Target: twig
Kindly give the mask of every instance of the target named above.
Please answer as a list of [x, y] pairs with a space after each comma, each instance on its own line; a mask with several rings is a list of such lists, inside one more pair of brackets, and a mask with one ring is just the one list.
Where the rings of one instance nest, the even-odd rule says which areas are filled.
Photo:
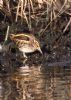
[[5, 38], [4, 43], [7, 41], [9, 33], [9, 31], [10, 25], [9, 27], [8, 25], [7, 30]]
[[30, 4], [30, 0], [28, 0], [28, 7], [29, 13], [28, 11], [29, 15], [29, 26], [28, 24], [29, 29], [30, 31], [32, 27], [31, 24], [31, 13], [30, 8], [31, 10]]
[[71, 16], [70, 19], [67, 24], [63, 31], [63, 33], [66, 31], [71, 22]]

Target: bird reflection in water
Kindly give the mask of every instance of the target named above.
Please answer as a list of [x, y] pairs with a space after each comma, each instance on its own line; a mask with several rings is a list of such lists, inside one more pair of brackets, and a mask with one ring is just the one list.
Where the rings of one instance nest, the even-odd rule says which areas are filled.
[[[26, 99], [30, 100], [37, 99], [37, 98], [42, 100], [44, 99], [41, 99], [46, 97], [44, 86], [45, 88], [44, 83], [44, 81], [43, 76], [40, 70], [40, 67], [42, 66], [34, 67], [36, 66], [28, 67], [30, 66], [26, 66], [24, 67], [20, 67], [22, 68], [18, 69], [17, 73], [15, 73], [14, 77], [12, 77], [13, 82], [16, 82], [16, 87], [18, 91], [19, 89], [18, 93], [19, 91], [19, 97], [17, 97], [21, 99], [19, 100], [28, 100]], [[17, 76], [18, 75], [20, 76]]]
[[46, 66], [46, 67], [40, 65], [36, 66], [34, 65], [30, 66], [26, 65], [15, 69], [15, 72], [9, 76], [6, 77], [6, 75], [3, 79], [3, 76], [0, 80], [0, 99], [3, 100], [61, 100], [59, 99], [64, 100], [70, 100], [71, 94], [71, 67], [65, 67], [67, 68], [60, 66], [62, 67], [52, 67], [54, 66], [50, 67]]

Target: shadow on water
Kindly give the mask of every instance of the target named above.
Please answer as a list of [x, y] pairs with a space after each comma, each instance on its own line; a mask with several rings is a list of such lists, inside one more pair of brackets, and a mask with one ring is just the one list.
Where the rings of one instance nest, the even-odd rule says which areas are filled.
[[59, 66], [54, 67], [56, 66], [50, 66], [50, 68], [47, 64], [43, 64], [37, 65], [33, 64], [30, 66], [26, 64], [27, 65], [18, 66], [20, 67], [15, 67], [13, 66], [15, 65], [11, 66], [15, 68], [13, 68], [13, 71], [9, 70], [7, 75], [7, 73], [2, 74], [4, 73], [1, 73], [0, 76], [1, 74], [0, 79], [0, 100], [70, 100], [71, 96], [71, 68], [70, 66], [62, 67], [64, 66], [57, 67]]

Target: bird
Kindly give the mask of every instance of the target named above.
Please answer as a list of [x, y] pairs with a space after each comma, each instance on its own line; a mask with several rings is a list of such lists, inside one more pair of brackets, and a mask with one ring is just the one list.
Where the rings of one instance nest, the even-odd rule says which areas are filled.
[[12, 41], [13, 41], [19, 50], [20, 51], [23, 53], [23, 57], [27, 58], [26, 53], [32, 53], [36, 51], [39, 51], [42, 55], [42, 50], [41, 50], [39, 41], [37, 39], [34, 35], [30, 34], [23, 33], [20, 33], [16, 34], [10, 34], [10, 36], [9, 36], [11, 40]]

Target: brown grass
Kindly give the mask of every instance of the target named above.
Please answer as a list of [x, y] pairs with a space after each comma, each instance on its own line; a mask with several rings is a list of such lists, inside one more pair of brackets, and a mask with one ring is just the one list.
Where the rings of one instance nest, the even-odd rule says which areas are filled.
[[[44, 32], [48, 29], [49, 25], [51, 27], [53, 27], [53, 24], [57, 27], [56, 25], [59, 20], [60, 22], [60, 17], [62, 20], [62, 16], [65, 16], [66, 20], [66, 24], [64, 30], [63, 28], [63, 32], [65, 32], [69, 26], [71, 21], [71, 0], [19, 0], [17, 3], [17, 5], [13, 5], [15, 4], [11, 2], [10, 4], [10, 0], [5, 4], [9, 4], [5, 6], [7, 7], [6, 8], [10, 11], [8, 12], [13, 12], [15, 15], [13, 19], [15, 19], [13, 23], [16, 22], [18, 22], [20, 18], [21, 23], [25, 23], [24, 22], [28, 25], [29, 30], [33, 30], [31, 29], [35, 28], [33, 29], [37, 28], [38, 32], [41, 34], [46, 33]], [[38, 31], [38, 27], [39, 25], [39, 29]], [[2, 10], [2, 7], [1, 8]]]

